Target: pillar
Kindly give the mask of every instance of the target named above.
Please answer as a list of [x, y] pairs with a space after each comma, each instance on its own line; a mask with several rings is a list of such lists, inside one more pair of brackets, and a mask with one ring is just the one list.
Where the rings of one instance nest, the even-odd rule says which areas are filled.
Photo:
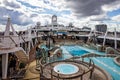
[[27, 54], [27, 42], [24, 42], [23, 45], [24, 47], [23, 48]]
[[31, 48], [31, 44], [29, 40], [28, 45], [28, 55], [29, 53]]
[[35, 46], [38, 42], [37, 38], [36, 37], [35, 40]]
[[7, 79], [7, 75], [8, 63], [8, 54], [3, 54], [2, 57], [2, 79]]
[[28, 52], [28, 42], [25, 42], [25, 50], [27, 54]]
[[107, 30], [104, 36], [103, 42], [103, 46], [105, 46], [106, 37], [108, 32]]
[[38, 43], [38, 36], [36, 39], [36, 43]]
[[53, 69], [51, 69], [51, 80], [53, 80]]

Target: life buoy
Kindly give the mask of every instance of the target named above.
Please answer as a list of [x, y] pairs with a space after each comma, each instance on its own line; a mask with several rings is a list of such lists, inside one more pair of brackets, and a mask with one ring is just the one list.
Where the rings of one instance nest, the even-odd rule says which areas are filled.
[[110, 54], [114, 54], [114, 51], [112, 50], [108, 53]]
[[61, 57], [61, 53], [59, 51], [57, 54], [57, 57]]

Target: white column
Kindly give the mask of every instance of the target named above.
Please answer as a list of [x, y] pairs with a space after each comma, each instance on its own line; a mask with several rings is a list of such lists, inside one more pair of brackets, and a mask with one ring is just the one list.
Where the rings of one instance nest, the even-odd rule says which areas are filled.
[[104, 36], [103, 45], [104, 47], [106, 40], [106, 37], [108, 32], [107, 30]]
[[35, 46], [37, 42], [36, 41], [36, 37], [35, 39], [34, 46]]
[[38, 43], [38, 39], [37, 38], [35, 39], [36, 43]]
[[8, 63], [8, 53], [4, 54], [2, 56], [2, 79], [7, 79], [7, 75]]
[[90, 39], [92, 34], [92, 29], [89, 34], [88, 39]]
[[30, 41], [31, 39], [31, 35], [32, 37], [31, 32], [32, 27], [30, 27], [30, 29], [28, 31], [28, 37]]
[[31, 45], [30, 40], [28, 43], [28, 51], [30, 51]]
[[25, 45], [24, 44], [25, 48], [26, 54], [27, 52], [27, 47], [28, 49], [27, 44], [28, 46], [27, 42], [24, 43]]
[[115, 34], [114, 39], [114, 48], [117, 49], [117, 41], [116, 37], [117, 39], [116, 29], [115, 27], [114, 32], [114, 36]]
[[28, 54], [27, 52], [28, 56], [30, 51], [31, 45], [30, 40], [28, 43]]

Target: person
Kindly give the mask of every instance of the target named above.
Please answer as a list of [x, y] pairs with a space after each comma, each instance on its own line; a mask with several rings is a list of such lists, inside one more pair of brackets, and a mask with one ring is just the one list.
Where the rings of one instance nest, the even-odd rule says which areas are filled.
[[48, 61], [50, 61], [50, 52], [48, 50]]
[[13, 69], [15, 72], [16, 68], [16, 59], [17, 58], [13, 57], [13, 62], [12, 60], [13, 64]]
[[16, 70], [16, 61], [15, 57], [11, 56], [10, 59], [9, 67], [10, 71], [10, 75], [11, 74]]
[[43, 49], [39, 48], [38, 51], [38, 59], [42, 58], [41, 57], [42, 51], [41, 50]]
[[36, 48], [36, 59], [40, 59], [41, 56], [40, 52], [41, 54], [41, 49], [37, 47]]
[[41, 53], [40, 55], [41, 49], [38, 47], [36, 47], [36, 67], [39, 63], [39, 61], [41, 57]]
[[53, 37], [53, 44], [55, 44], [55, 39]]
[[48, 57], [50, 57], [50, 52], [48, 50]]

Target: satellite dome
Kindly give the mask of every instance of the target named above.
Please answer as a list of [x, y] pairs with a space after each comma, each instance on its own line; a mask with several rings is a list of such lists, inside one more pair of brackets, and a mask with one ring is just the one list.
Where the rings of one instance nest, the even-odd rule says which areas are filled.
[[42, 24], [39, 22], [37, 22], [38, 27], [40, 25]]
[[74, 25], [70, 22], [69, 25], [70, 26]]

